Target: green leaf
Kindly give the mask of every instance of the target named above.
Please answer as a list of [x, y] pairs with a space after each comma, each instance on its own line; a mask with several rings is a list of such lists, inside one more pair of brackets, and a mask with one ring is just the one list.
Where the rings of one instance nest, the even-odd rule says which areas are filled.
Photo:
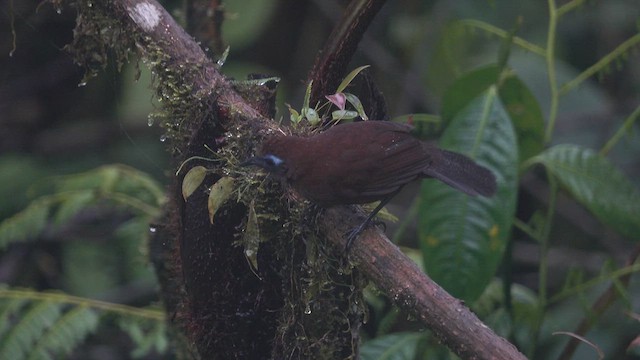
[[423, 180], [419, 215], [419, 233], [427, 273], [453, 295], [468, 302], [475, 300], [491, 280], [502, 257], [510, 230], [515, 210], [517, 187], [518, 151], [512, 122], [499, 98], [495, 87], [491, 87], [457, 114], [445, 131], [440, 143], [441, 147], [465, 154], [492, 171], [496, 177], [498, 187], [496, 195], [490, 198], [482, 197], [470, 197], [434, 180]]
[[339, 85], [335, 93], [339, 93], [343, 92], [346, 88], [360, 72], [369, 67], [371, 66], [369, 65], [365, 65], [357, 68], [351, 71], [343, 80]]
[[292, 123], [296, 124], [300, 122], [302, 117], [301, 116], [298, 112], [298, 111], [293, 108], [288, 104], [286, 104], [287, 107], [290, 113], [290, 119]]
[[448, 88], [443, 97], [442, 102], [442, 108], [441, 115], [445, 126], [463, 109], [472, 101], [479, 96], [491, 86], [497, 84], [500, 73], [500, 69], [495, 65], [489, 65], [466, 73], [457, 80]]
[[520, 163], [538, 154], [543, 150], [544, 145], [544, 117], [542, 111], [536, 98], [522, 81], [522, 80], [510, 71], [502, 80], [499, 87], [499, 95], [514, 125], [518, 141], [519, 155]]
[[[16, 313], [20, 311], [27, 301], [23, 299], [2, 299], [0, 302], [0, 339], [4, 338], [6, 333], [11, 330], [13, 324], [12, 324], [10, 320], [12, 316]], [[3, 285], [0, 289], [6, 289]]]
[[417, 346], [420, 341], [425, 338], [425, 333], [394, 333], [373, 339], [364, 343], [360, 351], [360, 358], [363, 360], [411, 360], [416, 359], [418, 355], [417, 350]]
[[97, 328], [99, 317], [95, 310], [85, 307], [74, 307], [57, 320], [55, 324], [38, 340], [36, 346], [30, 350], [29, 359], [36, 359], [51, 358], [51, 354], [59, 355], [54, 358], [67, 358], [75, 348], [90, 334]]
[[75, 191], [82, 190], [94, 190], [100, 193], [107, 194], [119, 194], [128, 196], [146, 204], [146, 205], [157, 207], [161, 205], [165, 198], [163, 187], [149, 175], [136, 169], [123, 165], [115, 164], [117, 165], [106, 165], [90, 170], [86, 172], [58, 178], [55, 182], [57, 192]]
[[234, 179], [230, 177], [223, 177], [216, 182], [211, 188], [208, 200], [208, 209], [210, 222], [213, 224], [214, 217], [216, 213], [223, 204], [230, 198], [233, 193], [234, 189]]
[[362, 120], [368, 120], [368, 118], [366, 114], [362, 104], [359, 99], [359, 98], [352, 94], [348, 93], [344, 93], [344, 95], [349, 103], [355, 108]]
[[75, 191], [66, 193], [55, 213], [54, 222], [56, 225], [60, 225], [68, 221], [86, 207], [93, 202], [96, 202], [95, 192], [91, 190], [82, 190], [80, 191]]
[[156, 322], [142, 321], [135, 319], [120, 317], [118, 320], [118, 324], [121, 329], [127, 333], [134, 344], [135, 348], [133, 349], [131, 354], [132, 358], [140, 358], [145, 356], [154, 350], [161, 354], [166, 352], [168, 343], [167, 338], [167, 330], [164, 322]]
[[604, 157], [591, 150], [575, 145], [557, 145], [531, 159], [531, 163], [539, 163], [544, 165], [548, 171], [552, 173], [577, 201], [583, 205], [601, 221], [615, 230], [632, 239], [640, 240], [640, 193], [627, 177]]
[[523, 82], [517, 77], [515, 73], [507, 69], [503, 73], [497, 65], [489, 65], [470, 72], [464, 75], [449, 88], [443, 97], [442, 116], [445, 126], [460, 111], [491, 86], [499, 85], [499, 96], [513, 123], [517, 135], [520, 158], [520, 162], [538, 154], [543, 148], [544, 126], [544, 118], [537, 100]]
[[13, 242], [26, 241], [31, 239], [41, 233], [47, 223], [48, 216], [53, 203], [53, 199], [49, 197], [45, 197], [31, 203], [26, 209], [7, 219], [0, 223], [0, 249], [3, 249]]
[[310, 97], [312, 89], [313, 81], [310, 81], [307, 86], [303, 103], [302, 112], [300, 113], [304, 116], [305, 115], [304, 110], [310, 107]]
[[184, 177], [182, 183], [182, 191], [183, 199], [186, 201], [201, 184], [205, 177], [208, 170], [203, 166], [196, 166], [191, 168]]
[[351, 120], [357, 117], [358, 115], [359, 114], [355, 111], [345, 110], [337, 110], [332, 112], [332, 120], [338, 121], [343, 120]]
[[30, 353], [33, 346], [46, 330], [50, 328], [59, 317], [61, 312], [61, 305], [45, 302], [37, 303], [26, 312], [21, 314], [19, 321], [3, 339], [0, 343], [0, 359], [24, 359], [25, 355]]

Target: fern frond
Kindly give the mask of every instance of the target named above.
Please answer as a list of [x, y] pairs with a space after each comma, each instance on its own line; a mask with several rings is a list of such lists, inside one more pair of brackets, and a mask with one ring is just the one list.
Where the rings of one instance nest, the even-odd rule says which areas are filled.
[[90, 334], [96, 330], [101, 321], [114, 318], [120, 326], [132, 339], [135, 345], [132, 356], [141, 356], [153, 350], [163, 354], [168, 348], [164, 311], [159, 310], [134, 307], [78, 297], [57, 292], [39, 292], [31, 290], [0, 288], [0, 359], [10, 359], [14, 360], [57, 359], [65, 358]]
[[25, 209], [0, 223], [0, 251], [12, 243], [29, 240], [36, 237], [43, 232], [51, 215], [54, 225], [61, 225], [86, 208], [97, 203], [101, 200], [106, 200], [116, 205], [121, 205], [137, 213], [146, 218], [156, 217], [160, 211], [161, 205], [166, 199], [161, 185], [145, 173], [123, 165], [109, 165], [79, 174], [59, 177], [54, 180], [56, 193], [43, 196], [35, 200]]
[[127, 333], [135, 345], [135, 348], [130, 355], [135, 358], [143, 357], [153, 350], [155, 350], [160, 353], [164, 353], [168, 349], [168, 344], [166, 334], [167, 329], [164, 322], [134, 321], [131, 318], [123, 317], [118, 318], [118, 324], [121, 329]]
[[85, 190], [94, 190], [101, 193], [108, 194], [120, 194], [129, 196], [149, 205], [157, 207], [161, 205], [165, 198], [163, 189], [161, 185], [147, 174], [138, 170], [124, 165], [116, 164], [112, 165], [105, 165], [89, 171], [77, 174], [60, 177], [55, 182], [57, 192]]
[[27, 302], [25, 299], [12, 299], [8, 301], [0, 301], [0, 339], [4, 338], [6, 332], [11, 329], [11, 317], [21, 309]]
[[84, 191], [66, 192], [60, 200], [60, 204], [55, 212], [54, 218], [53, 220], [54, 224], [59, 225], [63, 224], [68, 221], [89, 205], [96, 202], [96, 196], [94, 192], [90, 190], [82, 190]]
[[60, 317], [61, 311], [61, 305], [56, 303], [40, 302], [33, 305], [26, 313], [22, 314], [19, 320], [0, 342], [0, 359], [13, 359], [15, 360], [24, 359], [26, 354], [29, 354], [34, 344], [51, 325]]
[[58, 359], [67, 357], [72, 351], [76, 347], [90, 334], [94, 332], [99, 322], [99, 315], [93, 310], [86, 307], [79, 306], [72, 309], [59, 318], [53, 326], [39, 339], [29, 355], [28, 360], [47, 359]]
[[53, 198], [47, 196], [39, 199], [31, 203], [27, 208], [13, 216], [4, 220], [0, 225], [0, 250], [15, 242], [26, 241], [40, 234], [45, 228], [51, 208], [55, 201]]

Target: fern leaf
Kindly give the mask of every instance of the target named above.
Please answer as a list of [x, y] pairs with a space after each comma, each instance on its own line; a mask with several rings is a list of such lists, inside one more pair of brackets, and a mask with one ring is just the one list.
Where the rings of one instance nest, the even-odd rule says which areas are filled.
[[25, 359], [25, 355], [28, 354], [38, 338], [60, 317], [61, 309], [61, 305], [48, 302], [41, 302], [36, 304], [23, 314], [19, 321], [8, 334], [4, 337], [0, 343], [0, 359], [7, 359], [18, 360]]
[[25, 209], [0, 223], [0, 250], [15, 242], [26, 241], [36, 236], [41, 233], [46, 225], [51, 208], [54, 201], [51, 197], [43, 197], [33, 202]]
[[11, 327], [12, 317], [16, 316], [16, 314], [26, 303], [26, 299], [8, 299], [6, 300], [0, 301], [0, 339], [4, 338], [5, 334]]
[[82, 191], [76, 191], [66, 194], [65, 195], [56, 211], [54, 219], [54, 224], [59, 225], [68, 221], [82, 210], [92, 203], [96, 201], [95, 194], [92, 190], [84, 190]]
[[130, 167], [116, 164], [104, 166], [82, 173], [59, 178], [56, 182], [56, 188], [58, 192], [71, 191], [92, 190], [107, 194], [116, 194], [126, 195], [151, 206], [159, 206], [164, 200], [164, 192], [161, 185], [147, 174]]
[[29, 355], [28, 360], [47, 359], [53, 358], [58, 359], [68, 357], [72, 350], [77, 346], [90, 334], [95, 331], [99, 322], [99, 316], [95, 311], [86, 307], [80, 306], [74, 308], [66, 313], [61, 317], [56, 322], [37, 343]]
[[119, 327], [128, 334], [130, 338], [134, 343], [135, 347], [131, 354], [132, 358], [138, 358], [143, 357], [153, 350], [155, 350], [159, 353], [164, 353], [167, 349], [168, 345], [166, 327], [164, 322], [152, 321], [141, 321], [140, 319], [136, 319], [121, 317], [118, 322]]

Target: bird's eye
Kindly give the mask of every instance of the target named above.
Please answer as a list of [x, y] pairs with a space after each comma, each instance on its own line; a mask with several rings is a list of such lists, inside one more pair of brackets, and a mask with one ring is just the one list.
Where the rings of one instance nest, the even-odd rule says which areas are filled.
[[264, 159], [267, 164], [272, 167], [276, 167], [280, 166], [283, 162], [284, 161], [280, 158], [274, 155], [269, 154], [269, 155], [264, 156]]

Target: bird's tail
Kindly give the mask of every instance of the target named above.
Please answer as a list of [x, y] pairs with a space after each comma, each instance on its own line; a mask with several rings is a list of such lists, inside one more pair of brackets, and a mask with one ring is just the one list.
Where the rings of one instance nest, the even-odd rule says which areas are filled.
[[458, 190], [472, 196], [482, 195], [483, 196], [492, 196], [496, 191], [496, 179], [492, 172], [488, 169], [478, 164], [473, 160], [466, 156], [458, 153], [440, 149], [433, 149], [430, 151], [437, 150], [437, 154], [434, 158], [433, 163], [424, 171], [425, 175], [435, 178]]

